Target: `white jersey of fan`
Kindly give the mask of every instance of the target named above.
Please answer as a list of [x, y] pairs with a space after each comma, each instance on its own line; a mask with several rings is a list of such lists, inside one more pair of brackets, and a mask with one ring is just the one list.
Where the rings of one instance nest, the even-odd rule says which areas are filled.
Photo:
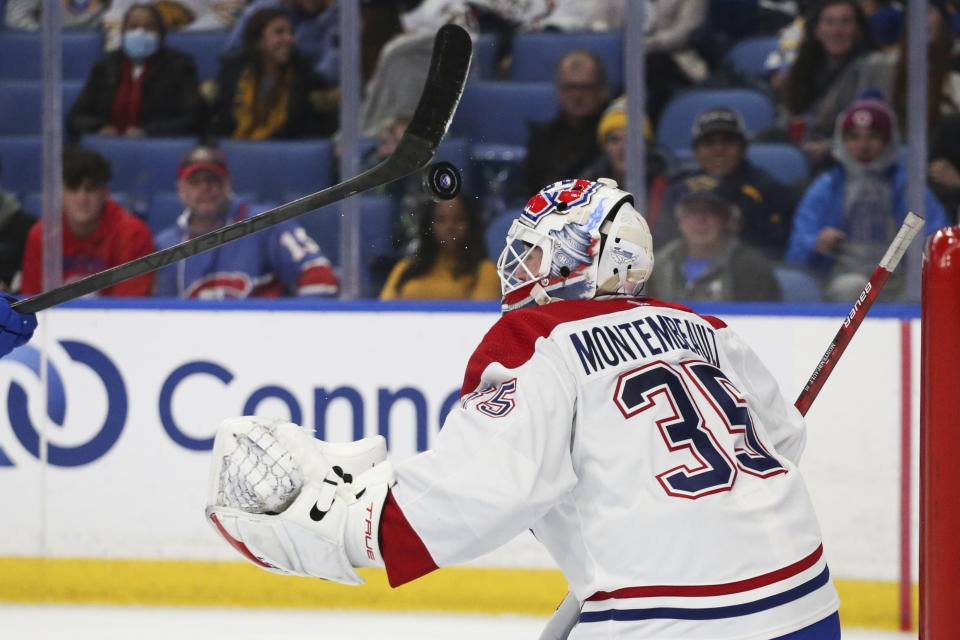
[[[649, 298], [563, 301], [507, 313], [488, 333], [468, 364], [460, 403], [448, 417], [433, 449], [397, 464], [392, 509], [403, 517], [383, 517], [381, 532], [387, 569], [403, 583], [439, 566], [462, 563], [494, 549], [528, 528], [548, 548], [582, 605], [579, 621], [569, 638], [751, 638], [768, 640], [811, 625], [838, 610], [838, 598], [826, 565], [818, 524], [797, 464], [805, 442], [805, 425], [799, 412], [783, 398], [775, 381], [755, 354], [723, 321]], [[409, 537], [411, 528], [428, 554], [389, 554], [390, 536]]]

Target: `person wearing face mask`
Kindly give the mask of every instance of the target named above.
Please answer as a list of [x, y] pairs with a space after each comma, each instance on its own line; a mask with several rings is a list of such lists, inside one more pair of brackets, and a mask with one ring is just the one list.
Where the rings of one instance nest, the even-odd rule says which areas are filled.
[[321, 87], [321, 83], [297, 48], [290, 18], [286, 10], [280, 7], [266, 7], [257, 11], [245, 22], [243, 50], [223, 57], [217, 78], [216, 98], [213, 103], [210, 130], [213, 135], [237, 139], [258, 140], [332, 134], [337, 125], [335, 113], [314, 111], [309, 94]]
[[66, 122], [68, 133], [73, 136], [95, 133], [102, 135], [121, 135], [131, 137], [193, 135], [199, 130], [201, 103], [195, 62], [191, 56], [164, 46], [165, 28], [160, 12], [152, 5], [140, 4], [131, 6], [124, 16], [121, 49], [104, 54], [95, 64], [79, 96], [68, 112]]

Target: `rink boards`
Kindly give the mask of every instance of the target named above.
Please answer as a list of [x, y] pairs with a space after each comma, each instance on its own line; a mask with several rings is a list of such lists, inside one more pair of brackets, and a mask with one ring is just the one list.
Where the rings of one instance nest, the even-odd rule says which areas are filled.
[[[392, 592], [375, 570], [365, 587], [349, 588], [313, 580], [281, 578], [235, 562], [238, 556], [211, 532], [203, 517], [211, 436], [221, 418], [247, 413], [273, 415], [312, 425], [330, 441], [384, 433], [394, 457], [403, 459], [429, 447], [448, 408], [455, 402], [468, 356], [498, 315], [489, 304], [438, 305], [274, 302], [237, 305], [135, 302], [109, 305], [89, 300], [42, 314], [41, 331], [31, 345], [0, 361], [0, 392], [7, 398], [0, 414], [0, 467], [7, 503], [0, 539], [0, 600], [132, 602], [163, 604], [430, 609], [548, 613], [564, 594], [565, 582], [529, 534], [467, 567], [448, 569]], [[916, 582], [916, 440], [919, 392], [919, 320], [914, 307], [881, 307], [865, 322], [808, 416], [809, 440], [801, 465], [820, 516], [828, 560], [843, 597], [845, 622], [894, 628], [898, 619], [898, 581], [908, 572]], [[843, 307], [735, 306], [699, 306], [702, 312], [720, 315], [755, 348], [793, 400], [847, 313]], [[910, 433], [912, 456], [902, 460], [901, 440]], [[909, 568], [900, 561], [903, 544], [911, 545]]]

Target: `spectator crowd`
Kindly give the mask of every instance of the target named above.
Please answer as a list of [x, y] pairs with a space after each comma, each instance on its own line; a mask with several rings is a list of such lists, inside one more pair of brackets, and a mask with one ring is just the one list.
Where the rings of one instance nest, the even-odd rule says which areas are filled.
[[[500, 293], [495, 264], [508, 220], [539, 190], [558, 179], [610, 177], [625, 184], [628, 126], [641, 127], [646, 149], [643, 212], [652, 230], [657, 263], [645, 294], [669, 299], [715, 301], [853, 300], [867, 280], [906, 214], [907, 31], [905, 3], [879, 0], [646, 0], [646, 121], [628, 123], [622, 59], [627, 1], [363, 0], [360, 10], [361, 166], [368, 169], [394, 150], [419, 96], [436, 28], [451, 21], [467, 28], [475, 40], [474, 68], [459, 113], [443, 146], [464, 174], [465, 191], [453, 200], [433, 202], [414, 176], [379, 189], [385, 239], [375, 250], [363, 251], [364, 296], [385, 299], [497, 299]], [[63, 103], [68, 144], [63, 151], [63, 279], [70, 281], [261, 213], [280, 202], [266, 202], [237, 172], [247, 161], [235, 150], [285, 142], [324, 140], [336, 154], [340, 82], [340, 0], [120, 0], [63, 1], [63, 29], [101, 33], [103, 45], [72, 101]], [[292, 221], [103, 291], [100, 295], [217, 298], [339, 295], [331, 226]], [[928, 40], [928, 188], [925, 196], [926, 232], [958, 222], [960, 199], [960, 117], [960, 1], [930, 0], [924, 31]], [[4, 136], [0, 136], [0, 290], [27, 295], [41, 292], [43, 226], [25, 203], [28, 189], [3, 175]], [[175, 197], [175, 212], [156, 225], [128, 183], [111, 193], [117, 171], [101, 142], [128, 140], [144, 149], [169, 139], [187, 142], [176, 162], [156, 168]], [[5, 35], [39, 29], [39, 0], [1, 0]], [[205, 75], [201, 58], [175, 46], [192, 32], [220, 33], [218, 50], [203, 52], [217, 70]], [[884, 300], [898, 300], [905, 290], [901, 273], [884, 289]], [[318, 186], [338, 181], [333, 169], [314, 177]], [[813, 293], [795, 291], [798, 273]]]

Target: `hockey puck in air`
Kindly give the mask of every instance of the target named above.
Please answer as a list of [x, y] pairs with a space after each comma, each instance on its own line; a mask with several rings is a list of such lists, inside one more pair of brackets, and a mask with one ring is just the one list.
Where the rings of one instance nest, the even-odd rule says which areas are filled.
[[435, 200], [450, 200], [457, 196], [460, 192], [462, 184], [461, 175], [455, 166], [449, 162], [441, 161], [430, 165], [426, 170], [423, 177], [423, 189]]

